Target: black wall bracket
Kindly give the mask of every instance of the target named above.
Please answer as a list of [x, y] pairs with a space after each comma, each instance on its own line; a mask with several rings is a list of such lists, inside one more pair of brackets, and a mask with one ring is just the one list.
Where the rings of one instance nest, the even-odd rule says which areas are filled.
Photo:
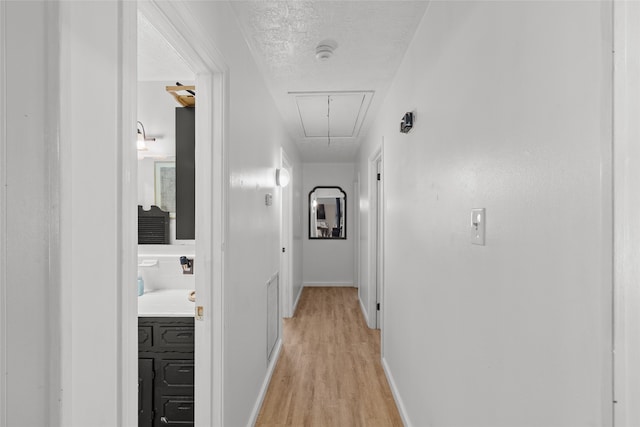
[[414, 113], [412, 112], [407, 112], [403, 117], [400, 123], [400, 132], [403, 133], [407, 133], [412, 129], [414, 121]]

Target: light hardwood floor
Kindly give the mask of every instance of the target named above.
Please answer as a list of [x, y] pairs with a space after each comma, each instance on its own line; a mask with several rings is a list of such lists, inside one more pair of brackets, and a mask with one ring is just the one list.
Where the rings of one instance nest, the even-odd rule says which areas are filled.
[[403, 426], [380, 361], [380, 332], [367, 327], [361, 313], [356, 288], [318, 288], [304, 288], [295, 316], [284, 321], [283, 347], [256, 423], [256, 427], [295, 426], [351, 427], [358, 426]]

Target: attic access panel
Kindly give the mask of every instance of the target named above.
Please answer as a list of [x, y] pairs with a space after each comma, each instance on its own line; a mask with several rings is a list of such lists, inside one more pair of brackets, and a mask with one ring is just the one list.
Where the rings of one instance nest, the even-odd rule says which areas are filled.
[[363, 121], [366, 115], [373, 94], [370, 90], [361, 92], [329, 93], [291, 93], [295, 98], [303, 133], [306, 138], [326, 138], [328, 134], [332, 137], [343, 138], [353, 138], [358, 136]]

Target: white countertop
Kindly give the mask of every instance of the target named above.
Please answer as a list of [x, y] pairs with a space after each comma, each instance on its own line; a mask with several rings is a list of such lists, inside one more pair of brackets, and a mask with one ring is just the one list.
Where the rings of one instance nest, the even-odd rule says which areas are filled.
[[195, 303], [188, 300], [190, 290], [182, 289], [171, 289], [169, 290], [152, 290], [146, 291], [143, 295], [138, 297], [138, 317], [194, 317]]

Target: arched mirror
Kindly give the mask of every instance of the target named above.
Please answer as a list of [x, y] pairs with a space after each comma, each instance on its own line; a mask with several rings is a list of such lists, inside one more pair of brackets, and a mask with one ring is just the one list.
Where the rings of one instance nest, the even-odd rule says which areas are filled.
[[346, 206], [347, 198], [346, 194], [341, 187], [327, 187], [317, 186], [309, 194], [309, 239], [346, 239]]

